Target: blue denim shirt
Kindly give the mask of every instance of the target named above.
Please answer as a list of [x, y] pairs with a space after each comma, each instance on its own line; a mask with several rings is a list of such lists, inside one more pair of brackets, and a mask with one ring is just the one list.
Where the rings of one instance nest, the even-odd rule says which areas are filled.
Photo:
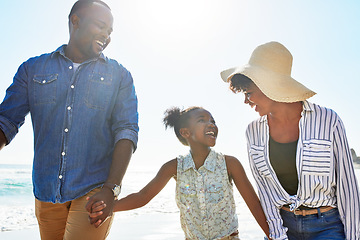
[[74, 71], [72, 61], [65, 57], [64, 51], [67, 45], [63, 45], [54, 52], [29, 59], [20, 66], [12, 84], [7, 90], [4, 100], [0, 107], [0, 127], [10, 143], [23, 123], [26, 115], [30, 112], [34, 131], [34, 149], [33, 178], [34, 194], [37, 199], [48, 202], [61, 203], [75, 199], [104, 183], [108, 176], [112, 160], [112, 155], [115, 143], [122, 139], [130, 139], [136, 147], [138, 135], [138, 123], [137, 98], [131, 74], [121, 65], [103, 55], [97, 58], [89, 60], [83, 63]]

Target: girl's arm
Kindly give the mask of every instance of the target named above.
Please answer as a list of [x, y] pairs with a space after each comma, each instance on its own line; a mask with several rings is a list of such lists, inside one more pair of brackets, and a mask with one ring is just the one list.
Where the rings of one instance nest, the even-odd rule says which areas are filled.
[[177, 160], [173, 159], [163, 165], [160, 169], [155, 177], [142, 189], [139, 192], [131, 194], [119, 200], [116, 200], [114, 206], [114, 212], [130, 210], [134, 209], [139, 208], [145, 205], [163, 189], [168, 182], [172, 177], [176, 176], [177, 170]]
[[[177, 170], [177, 160], [173, 159], [163, 165], [160, 169], [157, 174], [143, 189], [136, 193], [131, 194], [119, 200], [115, 200], [114, 205], [113, 212], [129, 210], [139, 208], [145, 205], [161, 191], [172, 177], [176, 176]], [[103, 214], [102, 210], [107, 206], [103, 201], [98, 201], [92, 205], [91, 213], [89, 210], [89, 216], [91, 220], [98, 216]], [[95, 223], [96, 227], [101, 225], [102, 221], [100, 220]]]
[[258, 197], [252, 185], [247, 177], [244, 169], [242, 165], [239, 160], [234, 157], [230, 156], [225, 156], [225, 159], [229, 176], [234, 182], [237, 188], [249, 209], [259, 225], [262, 229], [268, 238], [270, 239], [269, 234], [269, 227], [266, 221], [266, 218], [261, 205]]
[[[115, 200], [114, 205], [113, 212], [124, 211], [142, 207], [146, 205], [152, 199], [162, 190], [172, 177], [176, 177], [177, 164], [177, 160], [173, 159], [163, 165], [160, 169], [156, 176], [142, 189], [139, 192], [130, 194], [122, 199]], [[99, 216], [103, 214], [103, 209], [107, 206], [103, 201], [99, 201], [94, 203], [89, 211], [90, 222], [94, 220], [93, 224], [98, 227], [103, 223], [100, 219], [95, 222], [94, 219]]]

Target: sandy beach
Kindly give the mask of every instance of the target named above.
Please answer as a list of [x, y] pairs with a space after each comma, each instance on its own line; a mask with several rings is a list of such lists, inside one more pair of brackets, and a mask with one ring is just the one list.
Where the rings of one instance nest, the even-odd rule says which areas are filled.
[[[107, 240], [118, 240], [122, 239], [129, 240], [184, 240], [184, 235], [180, 225], [179, 212], [174, 199], [174, 191], [175, 181], [171, 181], [150, 203], [142, 208], [129, 211], [116, 213], [114, 221], [109, 235]], [[17, 240], [21, 239], [34, 240], [40, 240], [39, 232], [37, 226], [36, 219], [33, 213], [33, 205], [21, 208], [23, 213], [26, 209], [29, 213], [25, 214], [24, 218], [20, 218], [22, 213], [16, 211], [9, 215], [3, 214], [0, 218], [1, 222], [11, 222], [12, 225], [25, 226], [22, 228], [7, 228], [15, 230], [5, 230], [0, 231], [0, 240]], [[239, 223], [240, 238], [243, 240], [263, 240], [264, 234], [254, 219], [238, 191], [234, 191], [234, 195], [237, 207], [237, 212]], [[148, 179], [141, 178], [134, 182], [130, 181], [128, 182], [136, 185], [134, 186], [129, 185], [124, 188], [124, 196], [134, 189], [139, 189], [139, 185], [143, 185]], [[360, 179], [360, 169], [355, 169], [358, 179]], [[141, 172], [142, 176], [153, 175], [153, 173]], [[9, 213], [9, 207], [2, 210]], [[13, 215], [14, 218], [9, 218]]]
[[[183, 239], [183, 234], [179, 224], [178, 223], [178, 214], [155, 214], [147, 214], [128, 217], [126, 219], [116, 216], [111, 230], [107, 240], [116, 240], [120, 239], [133, 240], [178, 240]], [[19, 239], [36, 240], [40, 239], [38, 228], [32, 228], [30, 229], [26, 229], [14, 231], [0, 232], [0, 239], [3, 240], [20, 240]]]
[[[171, 180], [159, 194], [148, 204], [141, 208], [130, 211], [116, 213], [110, 233], [107, 240], [117, 240], [121, 239], [130, 240], [184, 240], [184, 235], [180, 225], [179, 212], [175, 202], [175, 181]], [[2, 177], [9, 179], [17, 179], [16, 186], [20, 184], [22, 188], [16, 191], [23, 190], [23, 197], [18, 199], [17, 194], [12, 194], [9, 192], [4, 196], [0, 200], [5, 205], [0, 205], [0, 210], [4, 212], [0, 217], [0, 240], [17, 240], [21, 239], [34, 240], [39, 240], [40, 237], [34, 212], [34, 198], [32, 193], [31, 174], [31, 167], [29, 166], [24, 169], [3, 169]], [[237, 207], [237, 211], [239, 222], [239, 229], [241, 240], [263, 239], [264, 235], [245, 204], [238, 191], [234, 189], [234, 196]], [[123, 180], [125, 182], [121, 196], [125, 196], [142, 188], [154, 175], [156, 171], [147, 169], [129, 168], [128, 173]], [[142, 176], [140, 179], [136, 176]]]
[[[117, 240], [121, 239], [132, 240], [183, 240], [184, 238], [183, 232], [180, 225], [178, 212], [172, 213], [152, 213], [138, 214], [130, 216], [126, 216], [122, 217], [118, 212], [115, 217], [112, 228], [108, 237], [107, 240]], [[261, 231], [250, 214], [247, 209], [241, 208], [244, 214], [238, 215], [239, 219], [240, 238], [244, 240], [263, 239], [263, 235]], [[39, 240], [40, 236], [37, 228], [30, 228], [32, 229], [27, 229], [12, 231], [0, 232], [0, 240], [17, 240], [21, 239], [34, 240]]]

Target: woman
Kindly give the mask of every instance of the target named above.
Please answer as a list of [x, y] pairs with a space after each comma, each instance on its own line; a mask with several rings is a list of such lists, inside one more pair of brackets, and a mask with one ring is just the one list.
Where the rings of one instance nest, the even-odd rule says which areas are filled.
[[270, 238], [278, 239], [359, 239], [360, 220], [359, 206], [360, 208], [359, 192], [350, 152], [343, 124], [340, 118], [333, 110], [311, 103], [306, 100], [316, 94], [298, 82], [291, 77], [292, 55], [283, 45], [277, 42], [270, 42], [259, 46], [254, 50], [248, 64], [244, 66], [226, 70], [221, 73], [222, 80], [230, 83], [230, 88], [234, 93], [243, 92], [245, 96], [245, 103], [250, 105], [261, 117], [249, 124], [246, 134], [250, 164], [259, 192], [259, 197], [270, 227]]

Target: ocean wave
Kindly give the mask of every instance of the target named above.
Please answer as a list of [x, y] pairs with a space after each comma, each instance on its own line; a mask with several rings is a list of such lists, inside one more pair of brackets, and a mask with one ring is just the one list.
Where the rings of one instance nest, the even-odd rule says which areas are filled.
[[0, 167], [0, 174], [3, 175], [7, 175], [12, 176], [16, 175], [23, 176], [31, 176], [32, 172], [32, 170], [26, 169], [1, 169]]
[[27, 179], [21, 179], [23, 180], [15, 179], [11, 179], [7, 178], [5, 179], [0, 179], [0, 197], [18, 195], [16, 196], [23, 195], [31, 195], [32, 193], [32, 184], [31, 180]]

